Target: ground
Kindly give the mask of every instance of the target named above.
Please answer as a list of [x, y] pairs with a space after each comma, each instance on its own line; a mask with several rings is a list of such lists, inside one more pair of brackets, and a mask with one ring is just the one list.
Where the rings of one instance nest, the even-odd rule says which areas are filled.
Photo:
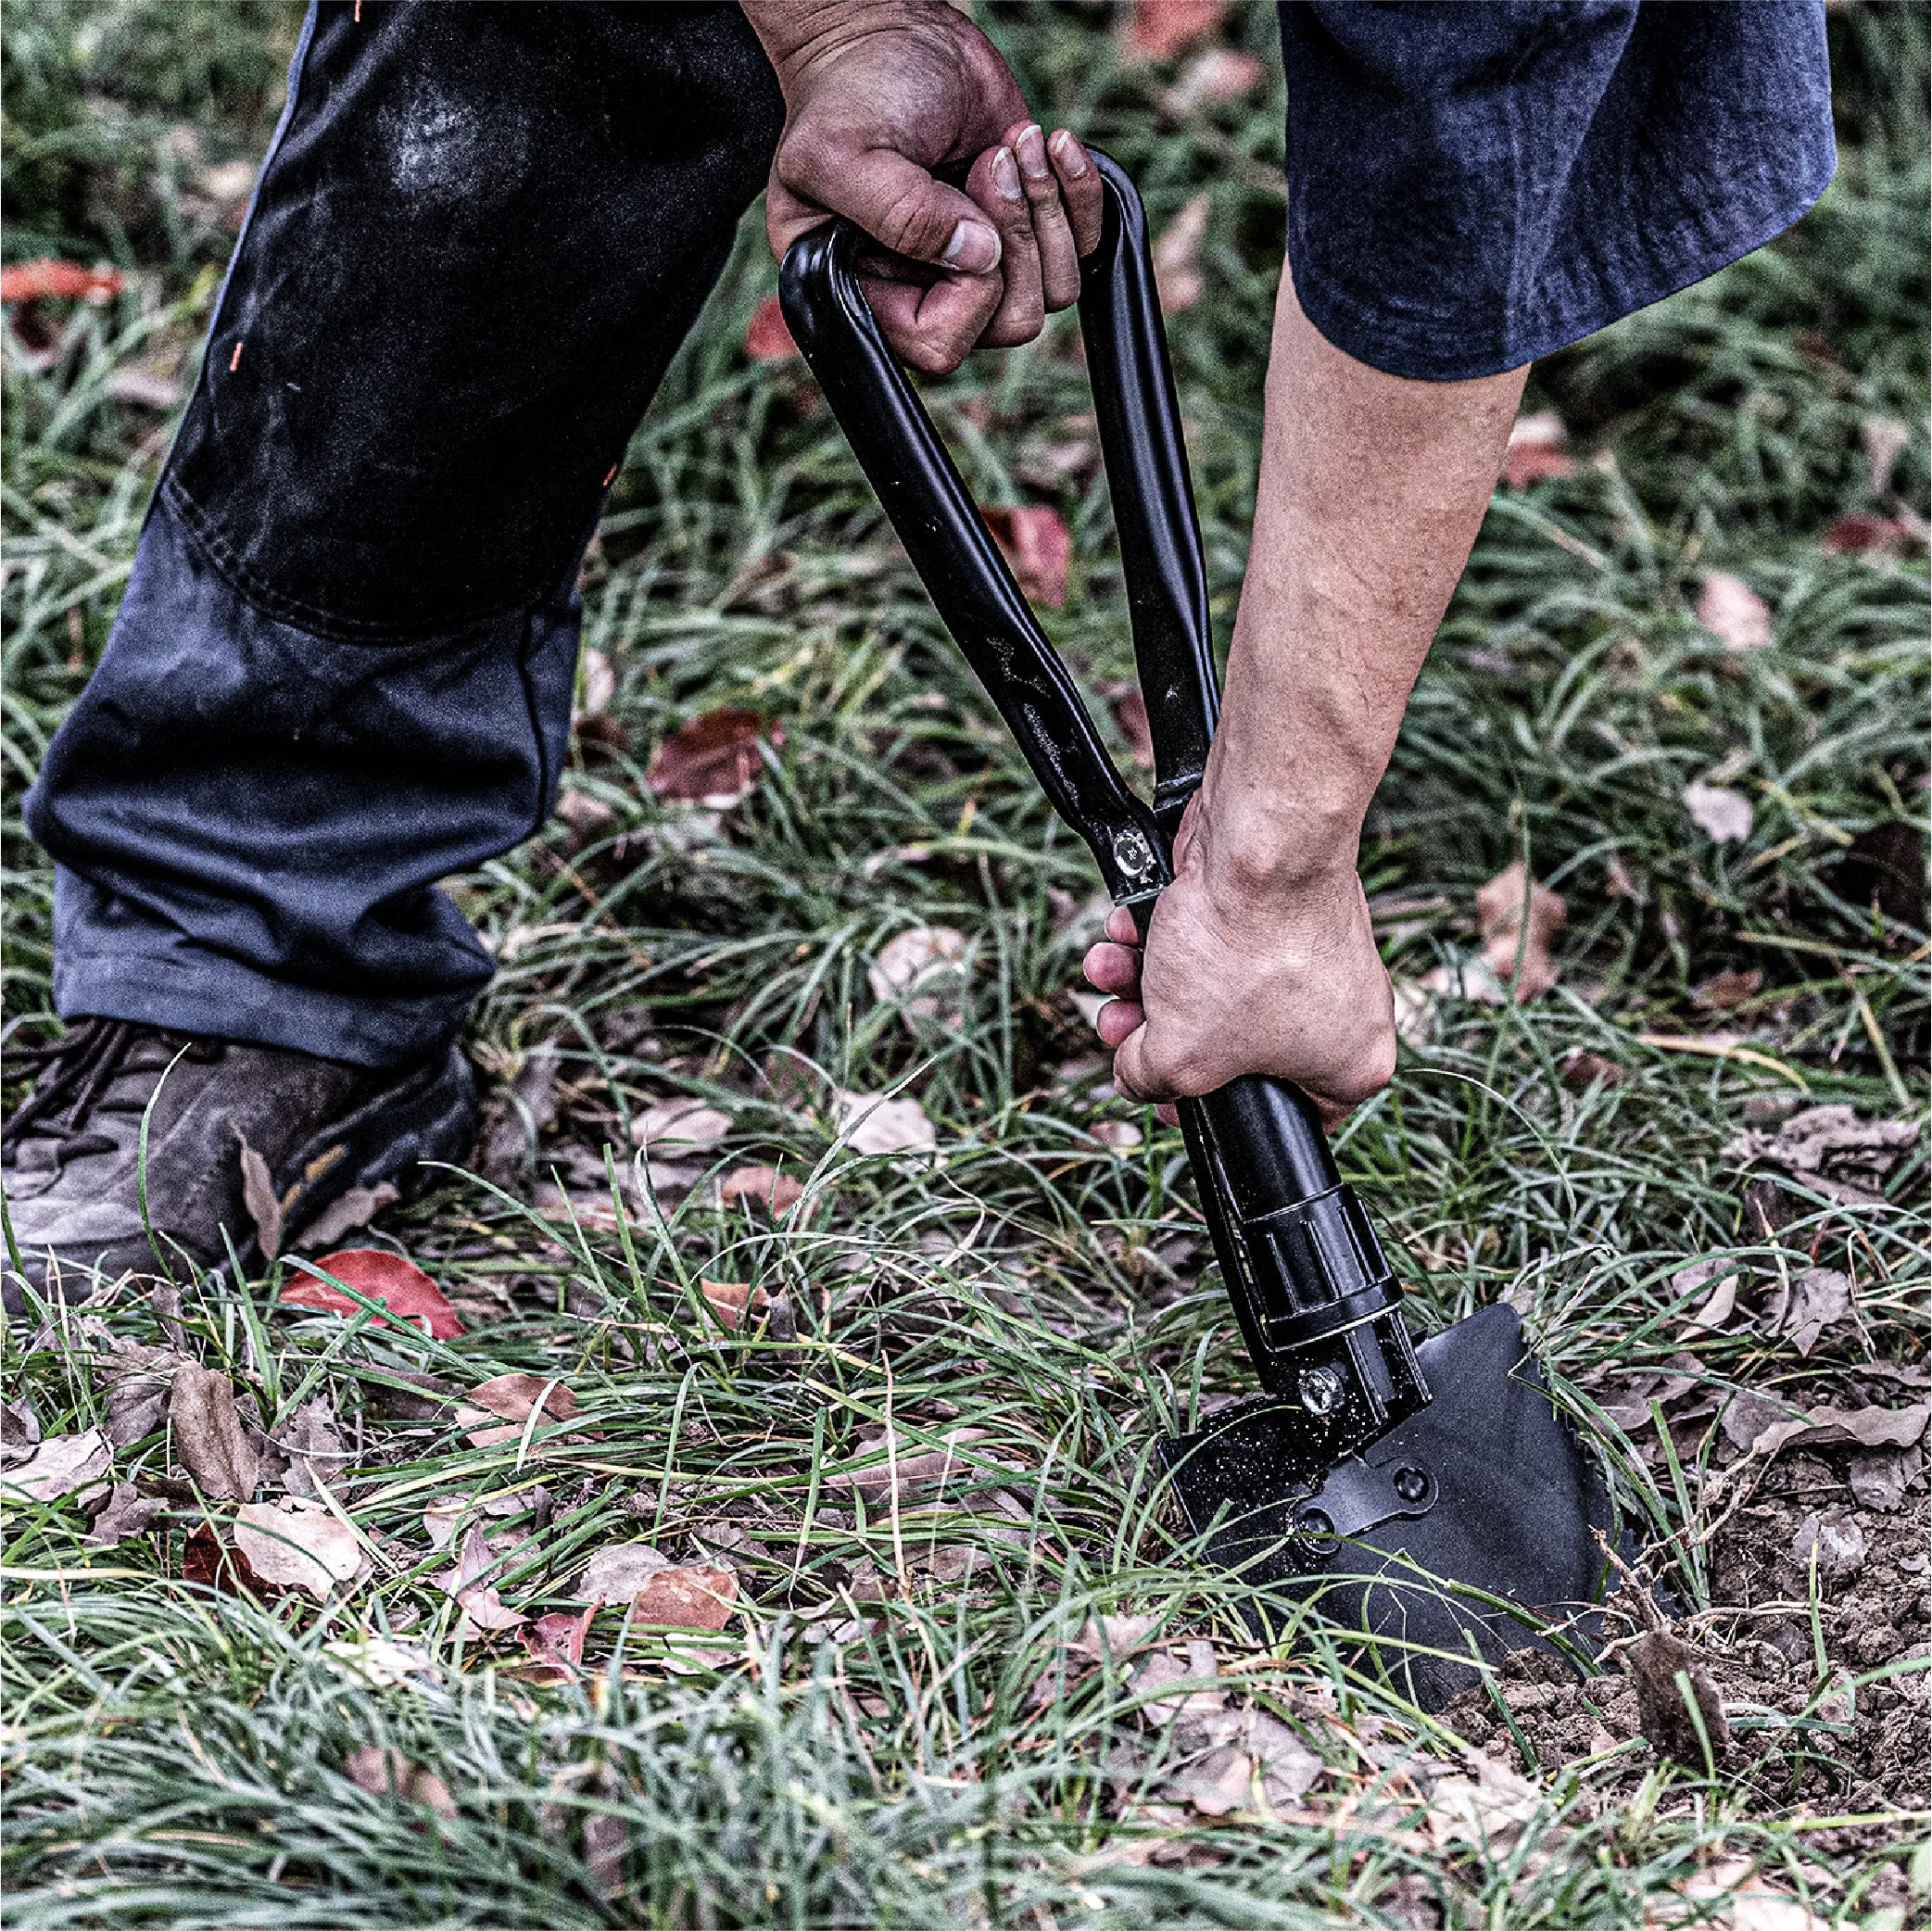
[[[502, 967], [467, 1040], [491, 1099], [476, 1171], [335, 1244], [408, 1256], [448, 1301], [436, 1334], [287, 1302], [313, 1256], [260, 1271], [243, 1293], [147, 1280], [6, 1336], [6, 1859], [11, 1916], [23, 1925], [1213, 1925], [1896, 1926], [1923, 1920], [1926, 1883], [1926, 20], [1917, 6], [1837, 5], [1830, 15], [1843, 164], [1822, 207], [1773, 248], [1536, 369], [1517, 447], [1370, 824], [1362, 863], [1408, 1033], [1397, 1080], [1336, 1142], [1387, 1239], [1421, 1331], [1507, 1297], [1608, 1470], [1642, 1579], [1611, 1605], [1612, 1651], [1587, 1682], [1514, 1666], [1434, 1719], [1408, 1708], [1328, 1628], [1258, 1646], [1233, 1585], [1193, 1560], [1150, 1463], [1159, 1435], [1250, 1386], [1174, 1133], [1116, 1098], [1072, 988], [1096, 887], [949, 647], [802, 369], [756, 318], [776, 280], [754, 223], [626, 461], [584, 574], [587, 645], [564, 810], [538, 840], [453, 886]], [[101, 649], [278, 90], [296, 17], [260, 0], [21, 0], [6, 23], [7, 257], [118, 265], [120, 290], [9, 304], [6, 349], [6, 1028], [15, 1044], [49, 1034], [49, 872], [19, 829], [19, 791]], [[1158, 232], [1220, 636], [1240, 582], [1280, 229], [1281, 82], [1268, 9], [1198, 10], [1203, 40], [1150, 52], [1105, 7], [981, 6], [1034, 102], [1110, 148], [1138, 177]], [[1071, 322], [926, 391], [983, 503], [1054, 513], [1070, 535], [1064, 597], [1045, 618], [1125, 760], [1134, 746], [1117, 562]], [[753, 714], [701, 773], [684, 727], [726, 709]], [[1055, 524], [1034, 515], [1006, 529], [1051, 580]], [[1688, 1649], [1641, 1648], [1642, 1600]], [[1659, 1654], [1667, 1709], [1638, 1709]]]

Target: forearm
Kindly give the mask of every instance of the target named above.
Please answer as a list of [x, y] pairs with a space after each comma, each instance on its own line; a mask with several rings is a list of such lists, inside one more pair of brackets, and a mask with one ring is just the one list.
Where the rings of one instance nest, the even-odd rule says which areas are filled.
[[1231, 648], [1223, 714], [1203, 793], [1209, 868], [1231, 891], [1278, 893], [1354, 867], [1361, 822], [1392, 751], [1409, 693], [1483, 520], [1523, 384], [1524, 371], [1459, 383], [1427, 383], [1389, 376], [1334, 349], [1303, 315], [1284, 271], [1273, 332], [1257, 500], [1250, 559]]

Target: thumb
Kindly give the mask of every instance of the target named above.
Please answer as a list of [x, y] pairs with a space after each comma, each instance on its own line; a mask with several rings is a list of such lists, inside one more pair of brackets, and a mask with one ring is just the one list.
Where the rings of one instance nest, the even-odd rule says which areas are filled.
[[1176, 1096], [1167, 1082], [1158, 1077], [1148, 1063], [1148, 1024], [1144, 1020], [1116, 1049], [1114, 1060], [1114, 1083], [1118, 1092], [1128, 1099], [1143, 1102], [1168, 1101]]
[[848, 217], [885, 247], [899, 255], [966, 274], [984, 275], [997, 266], [1002, 255], [999, 233], [968, 196], [939, 181], [915, 162], [887, 147], [855, 147], [801, 130], [782, 145], [775, 167], [775, 186], [787, 192], [773, 196], [767, 220], [774, 249], [780, 259], [797, 236], [820, 224], [827, 213]]

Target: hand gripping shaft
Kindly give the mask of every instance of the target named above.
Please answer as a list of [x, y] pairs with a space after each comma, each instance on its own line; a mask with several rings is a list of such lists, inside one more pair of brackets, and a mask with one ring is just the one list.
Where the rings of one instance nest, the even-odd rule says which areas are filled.
[[[885, 344], [860, 287], [854, 262], [864, 236], [844, 221], [813, 231], [789, 249], [780, 278], [785, 318], [934, 604], [1012, 732], [1054, 810], [1088, 843], [1114, 901], [1130, 907], [1143, 939], [1155, 899], [1171, 877], [1171, 844], [1187, 801], [1201, 784], [1219, 706], [1203, 555], [1140, 198], [1118, 165], [1094, 152], [1106, 194], [1104, 238], [1082, 266], [1081, 318], [1106, 473], [1120, 540], [1134, 649], [1155, 756], [1155, 799], [1151, 810], [1128, 789], [1103, 746], [1068, 672], [1042, 632], [915, 393]], [[1339, 1178], [1313, 1104], [1291, 1083], [1250, 1076], [1180, 1106], [1184, 1137], [1230, 1296], [1264, 1388], [1309, 1410], [1337, 1443], [1370, 1440], [1431, 1398], [1399, 1309], [1400, 1291], [1361, 1204]]]

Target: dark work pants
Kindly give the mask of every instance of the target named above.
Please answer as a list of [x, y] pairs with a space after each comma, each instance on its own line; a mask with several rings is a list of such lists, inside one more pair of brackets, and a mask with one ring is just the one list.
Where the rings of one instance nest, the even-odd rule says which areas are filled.
[[[203, 373], [163, 477], [104, 661], [48, 751], [26, 816], [57, 865], [55, 993], [63, 1015], [101, 1014], [388, 1066], [442, 1043], [490, 974], [489, 957], [436, 885], [535, 832], [551, 806], [566, 747], [578, 621], [574, 573], [627, 439], [724, 264], [739, 218], [762, 185], [783, 119], [777, 82], [736, 6], [333, 3], [314, 9], [293, 65], [289, 102], [217, 309]], [[1288, 83], [1288, 243], [1302, 306], [1341, 347], [1394, 373], [1438, 381], [1514, 367], [1712, 271], [1794, 221], [1830, 179], [1834, 152], [1820, 0], [1446, 0], [1440, 6], [1300, 0], [1281, 9]]]
[[538, 828], [552, 806], [567, 744], [580, 615], [574, 577], [626, 442], [727, 259], [738, 221], [763, 186], [784, 113], [775, 76], [736, 6], [386, 4], [334, 0], [312, 10], [292, 66], [289, 99], [214, 316], [205, 366], [145, 527], [126, 596], [99, 668], [51, 745], [26, 806], [29, 827], [57, 861], [55, 997], [63, 1015], [100, 1014], [388, 1066], [447, 1041], [491, 972], [491, 959], [436, 882], [496, 856]]

